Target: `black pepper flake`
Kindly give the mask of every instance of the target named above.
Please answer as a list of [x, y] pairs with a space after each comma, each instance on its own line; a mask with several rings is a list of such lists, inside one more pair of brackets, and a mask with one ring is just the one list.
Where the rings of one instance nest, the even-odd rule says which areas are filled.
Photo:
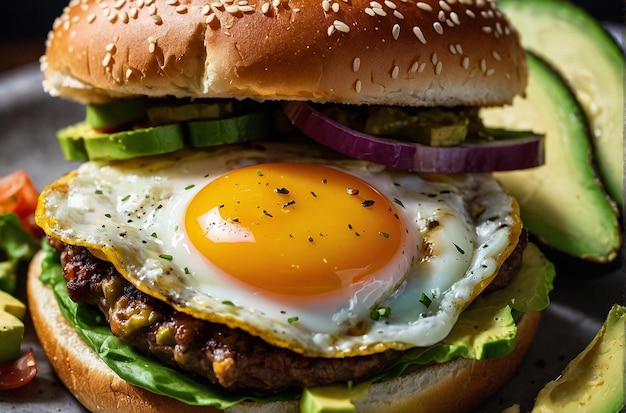
[[375, 204], [375, 201], [373, 200], [365, 200], [361, 202], [361, 205], [364, 207], [369, 207]]
[[381, 231], [379, 231], [379, 235], [380, 235], [385, 238], [389, 238], [389, 233]]
[[312, 237], [310, 236], [309, 237], [308, 235], [307, 240], [311, 243], [314, 241]]
[[111, 214], [109, 213], [105, 213], [104, 216], [108, 218], [111, 218]]
[[313, 191], [311, 191], [311, 195], [316, 198], [317, 196], [317, 194]]
[[279, 188], [275, 188], [274, 191], [275, 192], [279, 194], [289, 194], [289, 190], [283, 187]]
[[239, 219], [238, 218], [234, 218], [233, 220], [232, 218], [232, 222], [238, 223], [239, 221]]
[[394, 198], [393, 201], [395, 203], [400, 206], [404, 208], [405, 207], [403, 203], [398, 198]]
[[323, 184], [326, 184], [327, 183], [327, 179], [325, 178], [323, 178], [322, 181]]
[[273, 217], [270, 213], [265, 210], [263, 210], [263, 214], [271, 218]]
[[456, 243], [453, 243], [453, 244], [457, 250], [460, 254], [465, 254], [465, 251], [459, 247]]
[[283, 205], [283, 208], [287, 207], [291, 205], [294, 205], [295, 204], [295, 200], [289, 200], [288, 202]]

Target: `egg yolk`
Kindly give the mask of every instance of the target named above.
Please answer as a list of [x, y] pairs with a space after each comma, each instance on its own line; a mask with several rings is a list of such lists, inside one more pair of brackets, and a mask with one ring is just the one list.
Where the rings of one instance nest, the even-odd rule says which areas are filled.
[[293, 163], [268, 163], [241, 168], [215, 179], [198, 192], [188, 206], [185, 217], [186, 231], [191, 242], [208, 260], [235, 278], [261, 289], [281, 294], [296, 296], [323, 294], [385, 275], [379, 271], [403, 248], [405, 230], [394, 203], [365, 181], [340, 170], [322, 165]]

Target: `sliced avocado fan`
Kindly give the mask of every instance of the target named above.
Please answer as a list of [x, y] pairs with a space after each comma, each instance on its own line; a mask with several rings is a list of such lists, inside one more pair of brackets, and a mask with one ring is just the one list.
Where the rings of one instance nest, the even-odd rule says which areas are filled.
[[623, 161], [623, 81], [625, 62], [624, 51], [602, 25], [584, 10], [569, 1], [557, 0], [499, 0], [498, 4], [520, 33], [523, 46], [548, 61], [571, 85], [589, 120], [591, 129], [590, 138], [600, 174], [608, 193], [623, 209], [623, 178], [624, 174]]
[[546, 165], [526, 170], [496, 173], [496, 177], [519, 202], [523, 221], [529, 230], [546, 244], [571, 255], [597, 262], [609, 262], [615, 259], [621, 243], [621, 238], [616, 208], [604, 191], [591, 162], [591, 148], [587, 120], [583, 111], [568, 85], [556, 71], [543, 59], [529, 52], [527, 58], [529, 69], [529, 81], [525, 98], [517, 97], [511, 106], [481, 110], [481, 116], [486, 126], [534, 131], [545, 134]]

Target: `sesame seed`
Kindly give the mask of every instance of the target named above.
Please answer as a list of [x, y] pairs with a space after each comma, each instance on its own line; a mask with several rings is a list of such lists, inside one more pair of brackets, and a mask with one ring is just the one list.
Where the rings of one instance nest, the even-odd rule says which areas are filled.
[[339, 13], [340, 7], [339, 3], [333, 3], [331, 9], [332, 7], [333, 12], [337, 13], [338, 11]]
[[130, 18], [135, 19], [138, 17], [138, 9], [135, 7], [134, 7], [129, 10], [129, 14]]
[[441, 74], [442, 70], [442, 64], [444, 64], [440, 61], [436, 63], [435, 70], [435, 74], [437, 75]]
[[490, 33], [492, 33], [492, 28], [489, 26], [483, 26], [482, 29], [482, 31], [489, 34]]
[[463, 54], [463, 50], [461, 46], [461, 44], [456, 44], [455, 48], [456, 48], [458, 54]]
[[376, 1], [372, 1], [369, 3], [372, 8], [381, 8], [382, 10], [382, 4], [381, 4]]
[[211, 11], [210, 5], [207, 4], [202, 7], [201, 12], [202, 15], [207, 16]]
[[93, 14], [89, 14], [87, 18], [87, 22], [90, 24], [94, 22], [96, 19], [96, 15], [92, 13]]
[[[239, 8], [240, 12], [245, 13], [249, 13], [254, 11], [254, 7], [250, 5], [240, 5]], [[293, 10], [296, 11], [298, 10]]]
[[461, 23], [459, 17], [457, 13], [453, 12], [450, 13], [450, 18], [455, 24], [459, 25]]
[[356, 57], [355, 57], [353, 61], [353, 66], [352, 64], [353, 70], [354, 72], [358, 72], [358, 71], [360, 68], [361, 61], [360, 58]]
[[381, 8], [376, 7], [371, 9], [374, 11], [375, 15], [376, 14], [382, 17], [388, 16], [387, 15], [387, 13]]
[[396, 4], [389, 0], [385, 0], [384, 4], [389, 8], [393, 10], [395, 10], [397, 8]]
[[118, 10], [122, 8], [126, 2], [126, 0], [119, 0], [114, 3], [113, 7]]
[[432, 11], [432, 7], [428, 4], [423, 2], [418, 2], [417, 5], [418, 8], [422, 10], [430, 12]]
[[442, 0], [439, 1], [439, 6], [444, 10], [448, 12], [452, 11], [451, 10], [449, 4]]
[[491, 76], [495, 73], [495, 69], [491, 68], [492, 69], [489, 69], [486, 73], [487, 76]]
[[487, 71], [486, 62], [486, 60], [485, 59], [481, 59], [480, 64], [481, 71], [484, 73]]
[[237, 14], [240, 12], [240, 9], [238, 5], [228, 5], [226, 6], [225, 7], [225, 11], [230, 14], [232, 15]]
[[443, 26], [438, 22], [434, 22], [433, 25], [434, 30], [439, 34], [443, 34]]
[[469, 9], [466, 9], [465, 11], [466, 15], [470, 17], [470, 18], [474, 18], [476, 17], [473, 11]]
[[178, 0], [166, 0], [166, 4], [171, 6], [176, 5], [178, 4]]
[[419, 67], [419, 62], [417, 61], [415, 61], [412, 65], [409, 71], [411, 73], [416, 73]]
[[180, 5], [176, 7], [176, 12], [180, 14], [183, 14], [187, 12], [188, 10], [187, 6], [185, 5]]
[[467, 70], [469, 67], [469, 57], [464, 57], [462, 61], [462, 64], [463, 68]]
[[327, 0], [323, 0], [322, 3], [322, 7], [324, 11], [324, 12], [328, 12], [330, 9], [330, 2]]
[[425, 72], [424, 71], [426, 67], [426, 63], [421, 63], [418, 70], [418, 74], [419, 73]]
[[401, 29], [399, 24], [394, 24], [394, 25], [392, 28], [392, 35], [395, 40], [397, 40], [399, 36], [400, 32]]
[[163, 23], [161, 16], [154, 14], [156, 15], [152, 15], [153, 21], [154, 19], [155, 24], [159, 25]]
[[449, 47], [449, 49], [452, 54], [456, 54], [456, 49], [454, 45], [452, 44], [450, 44]]
[[273, 0], [272, 5], [276, 8], [280, 6], [281, 2], [281, 0]]
[[493, 50], [492, 53], [492, 55], [496, 61], [501, 61], [501, 56], [499, 55], [497, 51]]
[[214, 13], [212, 13], [208, 15], [205, 21], [207, 23], [205, 24], [210, 24], [215, 20], [216, 16]]
[[110, 53], [114, 51], [115, 47], [115, 44], [113, 43], [109, 43], [105, 46], [105, 50]]
[[431, 57], [431, 61], [433, 65], [436, 65], [438, 61], [438, 57], [436, 52], [434, 53], [433, 53]]
[[396, 18], [403, 20], [401, 19], [404, 19], [404, 15], [397, 10], [395, 10], [394, 9], [393, 14]]
[[446, 19], [445, 12], [443, 11], [439, 11], [438, 15], [438, 19], [442, 22], [444, 22]]
[[118, 17], [117, 13], [111, 13], [107, 18], [110, 23], [114, 23], [117, 19]]
[[264, 2], [261, 8], [262, 13], [264, 14], [268, 14], [270, 7], [271, 6], [269, 2]]
[[130, 68], [128, 68], [125, 73], [125, 76], [126, 80], [129, 80], [133, 73], [133, 70]]
[[106, 54], [102, 61], [102, 65], [105, 67], [106, 67], [111, 63], [112, 57], [111, 53], [106, 53]]
[[336, 29], [334, 25], [330, 25], [327, 29], [327, 36], [331, 36], [335, 31]]
[[348, 33], [350, 31], [350, 27], [342, 21], [336, 20], [333, 22], [333, 26], [339, 31], [344, 33]]
[[419, 39], [421, 43], [426, 44], [427, 42], [420, 28], [416, 26], [413, 27], [413, 32], [418, 39]]
[[372, 8], [367, 7], [364, 11], [365, 11], [365, 13], [372, 17], [374, 17], [376, 14]]
[[360, 93], [362, 88], [362, 84], [361, 80], [357, 80], [355, 83], [355, 89], [356, 93]]
[[396, 65], [395, 65], [392, 70], [391, 75], [392, 79], [397, 79], [399, 75], [399, 67]]

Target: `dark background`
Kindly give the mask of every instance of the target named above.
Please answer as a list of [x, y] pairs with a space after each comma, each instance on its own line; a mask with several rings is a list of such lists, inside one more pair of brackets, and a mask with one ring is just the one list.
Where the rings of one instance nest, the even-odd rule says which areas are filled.
[[[7, 70], [25, 63], [37, 60], [44, 50], [44, 41], [55, 17], [61, 14], [63, 8], [70, 0], [19, 0], [17, 1], [2, 1], [3, 17], [0, 26], [0, 71]], [[601, 21], [620, 23], [624, 21], [625, 0], [571, 0], [587, 9]]]

